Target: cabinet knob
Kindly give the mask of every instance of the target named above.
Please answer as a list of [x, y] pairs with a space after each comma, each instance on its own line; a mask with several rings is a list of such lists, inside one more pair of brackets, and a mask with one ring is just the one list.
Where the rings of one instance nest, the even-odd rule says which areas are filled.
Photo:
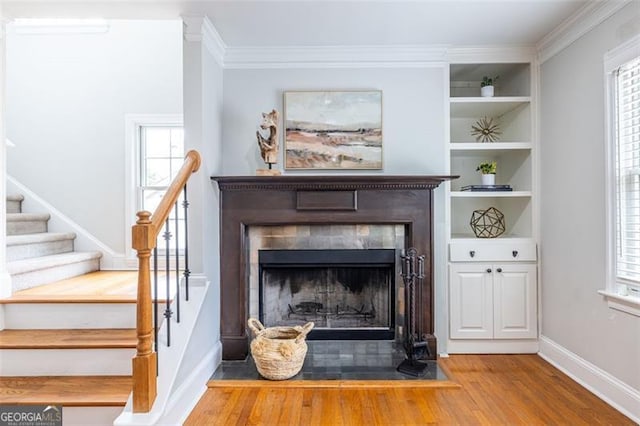
[[497, 271], [499, 273], [503, 272], [502, 271], [502, 268], [497, 268], [496, 272]]
[[472, 249], [469, 253], [470, 257], [472, 257], [472, 259], [475, 255], [475, 251], [473, 250]]
[[487, 273], [491, 273], [492, 271], [492, 269], [491, 268], [487, 268], [486, 271]]
[[513, 250], [512, 253], [512, 255], [514, 258], [518, 256], [518, 252], [517, 250]]

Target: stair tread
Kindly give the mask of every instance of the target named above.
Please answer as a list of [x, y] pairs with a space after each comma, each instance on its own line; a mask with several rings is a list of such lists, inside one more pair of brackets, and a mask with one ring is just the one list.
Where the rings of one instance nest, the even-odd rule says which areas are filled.
[[94, 259], [98, 259], [102, 257], [102, 253], [97, 251], [90, 251], [86, 252], [73, 252], [58, 254], [44, 256], [32, 258], [13, 261], [7, 263], [7, 271], [11, 274], [16, 274], [41, 270], [58, 266], [61, 266]]
[[[33, 303], [136, 303], [137, 295], [137, 271], [97, 271], [55, 282], [15, 292], [8, 298], [0, 299], [0, 304]], [[166, 287], [162, 285], [158, 288], [161, 303], [166, 299]], [[163, 281], [165, 276], [163, 271], [159, 278]], [[173, 298], [174, 287], [170, 296]]]
[[7, 222], [14, 222], [31, 221], [50, 220], [50, 214], [46, 213], [7, 213], [6, 218]]
[[10, 235], [6, 237], [7, 245], [8, 246], [20, 245], [25, 244], [32, 244], [44, 242], [60, 241], [65, 240], [74, 239], [77, 235], [74, 233], [63, 233], [45, 232], [43, 233], [24, 234], [18, 235]]
[[100, 348], [104, 349], [113, 348], [136, 348], [137, 338], [135, 329], [37, 329], [6, 329], [0, 331], [0, 349], [83, 349]]
[[6, 196], [6, 200], [9, 201], [22, 201], [24, 200], [24, 196], [21, 194], [9, 194]]
[[71, 406], [124, 406], [132, 389], [132, 380], [130, 376], [50, 376], [48, 377], [0, 377], [0, 404], [15, 404], [20, 405], [41, 404]]

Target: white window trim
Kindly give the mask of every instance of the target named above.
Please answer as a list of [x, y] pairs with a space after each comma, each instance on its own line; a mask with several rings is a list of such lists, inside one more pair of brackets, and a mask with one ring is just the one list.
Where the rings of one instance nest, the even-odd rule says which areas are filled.
[[141, 126], [183, 126], [183, 114], [127, 114], [125, 117], [125, 169], [126, 173], [125, 180], [125, 251], [128, 265], [137, 269], [136, 253], [132, 247], [131, 228], [136, 222], [135, 210], [137, 203], [137, 189], [140, 177], [136, 170], [140, 160], [140, 152], [138, 144], [138, 137]]
[[597, 292], [604, 296], [610, 308], [640, 317], [640, 296], [625, 294], [624, 288], [616, 278], [615, 264], [616, 260], [616, 227], [615, 223], [616, 217], [615, 195], [616, 191], [615, 166], [615, 119], [613, 105], [615, 97], [613, 79], [613, 72], [623, 64], [637, 57], [640, 52], [640, 35], [635, 37], [605, 54], [604, 59], [605, 85], [605, 131], [606, 189], [605, 193], [606, 203], [606, 288]]

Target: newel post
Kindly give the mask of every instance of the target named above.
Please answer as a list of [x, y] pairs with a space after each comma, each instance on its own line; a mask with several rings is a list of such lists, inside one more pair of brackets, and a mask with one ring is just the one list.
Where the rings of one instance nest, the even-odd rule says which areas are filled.
[[156, 246], [155, 233], [150, 219], [151, 213], [147, 211], [137, 212], [138, 219], [136, 224], [132, 228], [132, 247], [136, 250], [139, 261], [138, 274], [136, 325], [138, 342], [136, 355], [132, 361], [133, 383], [133, 412], [149, 412], [154, 402], [157, 392], [157, 355], [153, 350], [153, 331], [150, 268], [150, 260], [151, 250]]

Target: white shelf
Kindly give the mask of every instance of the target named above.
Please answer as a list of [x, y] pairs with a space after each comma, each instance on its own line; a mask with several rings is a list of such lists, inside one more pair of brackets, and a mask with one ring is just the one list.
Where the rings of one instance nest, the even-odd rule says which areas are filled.
[[458, 104], [472, 103], [477, 104], [490, 104], [494, 103], [498, 104], [505, 103], [527, 103], [531, 101], [531, 96], [503, 96], [483, 97], [477, 96], [479, 97], [450, 97], [450, 102]]
[[495, 142], [491, 143], [471, 142], [452, 142], [450, 145], [450, 151], [472, 151], [476, 152], [487, 151], [514, 150], [531, 150], [533, 145], [529, 142]]
[[514, 234], [504, 234], [496, 238], [477, 238], [473, 233], [465, 234], [453, 234], [451, 240], [452, 242], [459, 243], [474, 243], [492, 245], [497, 243], [506, 244], [511, 244], [515, 243], [524, 244], [535, 244], [535, 240], [530, 237]]
[[526, 198], [532, 196], [532, 191], [451, 191], [451, 197], [454, 198]]
[[525, 97], [460, 97], [450, 98], [450, 111], [451, 117], [458, 118], [476, 118], [481, 115], [493, 117], [499, 117], [504, 115], [511, 111], [530, 103], [531, 98], [527, 96]]

